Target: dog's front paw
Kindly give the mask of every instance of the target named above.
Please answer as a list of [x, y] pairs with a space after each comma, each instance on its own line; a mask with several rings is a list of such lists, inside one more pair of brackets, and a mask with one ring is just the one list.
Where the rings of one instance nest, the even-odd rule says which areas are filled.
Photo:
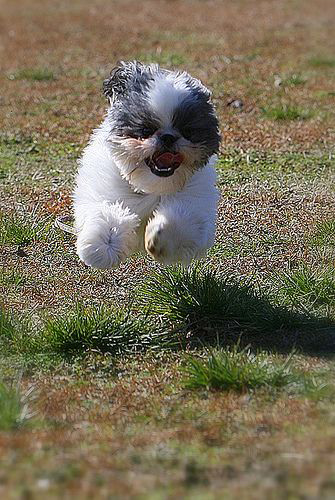
[[137, 236], [136, 234], [137, 220], [129, 216], [127, 220], [125, 216], [122, 224], [111, 226], [111, 220], [100, 217], [87, 221], [78, 236], [77, 243], [77, 252], [80, 259], [88, 266], [99, 269], [104, 269], [116, 267], [128, 256], [132, 253], [137, 244]]
[[164, 264], [171, 264], [180, 262], [186, 265], [194, 258], [198, 257], [203, 254], [204, 249], [200, 249], [196, 234], [191, 227], [187, 227], [175, 221], [167, 221], [160, 217], [151, 220], [146, 227], [145, 236], [145, 248], [148, 254], [152, 256], [156, 260]]
[[86, 231], [82, 231], [79, 236], [77, 242], [77, 252], [80, 259], [88, 266], [99, 269], [104, 269], [116, 267], [127, 257], [128, 253], [127, 249], [128, 245], [122, 244], [116, 234], [111, 230], [108, 239], [97, 237], [92, 232]]

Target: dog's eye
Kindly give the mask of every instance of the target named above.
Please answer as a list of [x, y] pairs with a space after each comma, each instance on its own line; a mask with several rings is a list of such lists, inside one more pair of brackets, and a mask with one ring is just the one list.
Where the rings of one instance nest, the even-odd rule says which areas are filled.
[[143, 127], [140, 131], [139, 136], [144, 139], [148, 138], [154, 134], [155, 132], [155, 130], [151, 128], [147, 127]]
[[185, 139], [186, 138], [188, 140], [192, 140], [193, 135], [194, 137], [195, 130], [190, 127], [184, 127], [181, 132]]

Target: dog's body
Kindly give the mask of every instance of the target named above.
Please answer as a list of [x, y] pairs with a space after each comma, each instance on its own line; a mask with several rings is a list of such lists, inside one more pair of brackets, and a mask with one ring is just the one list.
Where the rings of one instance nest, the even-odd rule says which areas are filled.
[[121, 64], [104, 83], [105, 93], [111, 101], [111, 106], [104, 122], [94, 133], [91, 140], [82, 157], [74, 197], [76, 228], [78, 232], [77, 251], [79, 256], [87, 265], [97, 268], [113, 268], [133, 252], [144, 249], [157, 260], [166, 264], [177, 262], [189, 263], [192, 258], [200, 257], [214, 242], [218, 193], [215, 185], [216, 176], [214, 166], [219, 143], [218, 123], [210, 99], [210, 93], [202, 84], [185, 73], [178, 73], [162, 70], [157, 65], [145, 66], [135, 62]]

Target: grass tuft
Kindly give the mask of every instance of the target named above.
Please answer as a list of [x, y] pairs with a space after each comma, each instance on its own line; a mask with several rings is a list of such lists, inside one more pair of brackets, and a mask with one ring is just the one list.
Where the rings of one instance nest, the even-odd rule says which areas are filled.
[[335, 67], [335, 59], [330, 57], [325, 57], [321, 56], [319, 57], [317, 56], [310, 59], [309, 62], [310, 65], [318, 68], [327, 67], [331, 68]]
[[287, 304], [292, 304], [304, 310], [309, 306], [309, 308], [317, 308], [321, 306], [330, 306], [335, 307], [335, 271], [333, 267], [329, 268], [317, 268], [311, 269], [305, 265], [296, 270], [283, 272], [277, 275], [279, 287], [279, 292]]
[[277, 121], [301, 120], [305, 120], [311, 118], [314, 114], [310, 111], [301, 109], [301, 108], [291, 106], [287, 106], [278, 106], [270, 108], [262, 108], [261, 110], [265, 117]]
[[9, 431], [17, 429], [25, 425], [30, 420], [33, 415], [29, 409], [29, 404], [31, 400], [33, 391], [31, 387], [23, 394], [20, 393], [19, 386], [14, 387], [10, 387], [0, 382], [0, 431]]
[[0, 308], [0, 349], [2, 354], [21, 354], [30, 350], [34, 352], [34, 339], [32, 326], [28, 318], [17, 318], [3, 308]]
[[203, 332], [207, 341], [211, 334], [217, 335], [226, 331], [249, 333], [271, 333], [284, 328], [291, 329], [302, 325], [305, 319], [284, 308], [274, 305], [253, 288], [250, 284], [228, 275], [218, 275], [216, 271], [196, 265], [187, 269], [177, 266], [164, 269], [153, 274], [151, 278], [140, 288], [140, 301], [148, 307], [151, 314], [155, 314], [179, 328], [196, 334]]
[[295, 86], [305, 84], [307, 80], [301, 74], [297, 73], [291, 73], [293, 74], [288, 75], [285, 77], [283, 77], [281, 82], [282, 86]]
[[54, 73], [50, 70], [46, 68], [25, 68], [10, 74], [9, 77], [10, 80], [17, 80], [38, 81], [38, 82], [45, 81], [50, 81], [55, 80]]
[[148, 349], [162, 348], [170, 346], [171, 340], [168, 333], [157, 331], [148, 318], [144, 317], [134, 317], [127, 311], [120, 309], [109, 309], [102, 306], [88, 309], [78, 304], [75, 309], [62, 317], [47, 319], [41, 334], [36, 336], [34, 348], [35, 352], [53, 352], [65, 355], [83, 354], [88, 351], [95, 351], [117, 355], [144, 351]]
[[17, 288], [25, 284], [27, 280], [26, 277], [21, 274], [15, 270], [14, 269], [8, 270], [4, 269], [0, 270], [0, 285], [11, 286]]
[[218, 352], [211, 351], [206, 360], [200, 359], [193, 356], [189, 357], [186, 368], [186, 375], [185, 386], [190, 389], [198, 389], [200, 388], [222, 390], [233, 390], [239, 392], [262, 387], [273, 388], [280, 388], [292, 383], [297, 379], [293, 374], [290, 366], [292, 357], [290, 356], [283, 362], [277, 361], [273, 362], [266, 353], [262, 352], [257, 354], [252, 353], [249, 349], [240, 350], [238, 345]]
[[316, 226], [316, 230], [311, 239], [311, 244], [318, 246], [330, 246], [335, 247], [335, 220], [332, 219], [327, 221], [321, 222]]
[[5, 309], [1, 308], [0, 309], [0, 339], [5, 338], [11, 338], [15, 331], [15, 325], [13, 320], [11, 316]]
[[284, 81], [284, 85], [301, 85], [305, 83], [306, 83], [306, 79], [299, 74], [294, 73], [287, 77]]
[[31, 215], [25, 219], [16, 215], [6, 215], [0, 212], [0, 245], [27, 245], [44, 238], [49, 229], [50, 225], [46, 220], [39, 221], [34, 214]]

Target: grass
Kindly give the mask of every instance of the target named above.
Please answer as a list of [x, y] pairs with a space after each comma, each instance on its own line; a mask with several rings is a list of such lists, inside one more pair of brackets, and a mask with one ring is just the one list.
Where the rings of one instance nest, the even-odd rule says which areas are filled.
[[71, 167], [75, 168], [77, 159], [81, 148], [80, 144], [76, 144], [65, 139], [60, 143], [26, 133], [14, 133], [0, 133], [0, 176], [3, 180], [3, 184], [8, 186], [14, 182], [26, 185], [35, 186], [40, 185], [46, 190], [49, 186], [49, 175], [53, 176], [58, 183], [60, 179], [64, 182], [68, 182], [72, 174]]
[[41, 82], [47, 82], [55, 80], [55, 75], [50, 69], [46, 68], [24, 68], [9, 74], [9, 80], [23, 80]]
[[[198, 265], [185, 269], [175, 266], [153, 273], [139, 289], [132, 309], [101, 306], [85, 307], [81, 304], [59, 316], [46, 316], [33, 324], [23, 320], [19, 321], [2, 310], [2, 331], [1, 340], [2, 350], [11, 355], [31, 356], [51, 353], [65, 357], [85, 356], [93, 352], [117, 356], [148, 352], [184, 349], [201, 345], [228, 344], [240, 338], [244, 345], [250, 341], [257, 343], [272, 343], [272, 347], [281, 342], [283, 332], [313, 331], [314, 336], [323, 328], [329, 324], [323, 316], [313, 316], [316, 305], [334, 304], [335, 284], [326, 275], [318, 279], [306, 279], [307, 274], [280, 275], [274, 295], [281, 295], [288, 307], [277, 304], [254, 286], [230, 275], [219, 275], [214, 270]], [[299, 307], [302, 301], [308, 299], [309, 307]], [[296, 334], [292, 337], [298, 342]]]
[[45, 220], [39, 221], [37, 215], [33, 213], [26, 218], [16, 215], [7, 215], [0, 212], [0, 245], [27, 245], [46, 237], [50, 228], [50, 223], [47, 219]]
[[67, 310], [63, 316], [41, 318], [38, 324], [29, 324], [23, 320], [16, 320], [7, 313], [2, 311], [3, 330], [0, 339], [2, 350], [11, 355], [21, 355], [28, 358], [34, 355], [53, 354], [68, 357], [84, 356], [94, 352], [117, 356], [174, 347], [177, 339], [163, 328], [159, 328], [147, 317], [136, 317], [125, 309], [114, 309], [103, 306], [91, 307], [85, 307], [81, 304], [77, 304], [73, 310]]
[[[143, 1], [140, 10], [134, 0], [107, 2], [64, 2], [56, 9], [52, 1], [23, 3], [15, 0], [1, 14], [10, 41], [0, 55], [3, 73], [0, 103], [1, 236], [7, 242], [0, 245], [0, 380], [19, 405], [5, 432], [1, 429], [1, 493], [4, 498], [75, 497], [114, 498], [285, 498], [334, 497], [334, 437], [335, 313], [333, 301], [334, 225], [334, 76], [331, 50], [325, 50], [325, 41], [333, 40], [332, 24], [325, 22], [325, 11], [317, 1], [305, 0], [298, 25], [296, 3], [254, 2], [245, 14], [245, 1], [191, 2], [165, 2]], [[91, 270], [77, 260], [74, 237], [49, 228], [56, 215], [69, 214], [77, 161], [92, 131], [103, 119], [106, 106], [100, 84], [116, 61], [137, 58], [190, 72], [212, 90], [223, 138], [218, 171], [221, 194], [216, 244], [200, 267], [162, 269], [144, 256], [136, 255], [112, 270]], [[43, 418], [43, 427], [21, 418], [25, 402]], [[241, 113], [233, 113], [226, 102], [240, 98], [244, 105]], [[30, 386], [36, 387], [36, 401], [23, 399]], [[335, 4], [328, 2], [327, 19], [334, 18]], [[277, 110], [268, 120], [260, 110]], [[186, 387], [193, 380], [200, 390]]]
[[282, 106], [277, 106], [266, 108], [261, 108], [262, 113], [266, 118], [271, 119], [277, 121], [305, 120], [309, 119], [313, 116], [313, 112], [297, 107], [293, 106], [281, 105]]
[[129, 353], [142, 352], [149, 348], [164, 348], [164, 344], [168, 344], [168, 339], [163, 335], [157, 334], [147, 318], [134, 318], [129, 312], [121, 309], [116, 310], [101, 307], [86, 309], [79, 304], [74, 311], [69, 311], [61, 318], [47, 319], [41, 338], [36, 341], [43, 344], [36, 349], [42, 352], [46, 350], [63, 354], [82, 354], [88, 351], [95, 351], [117, 355]]
[[230, 349], [215, 351], [211, 351], [206, 360], [193, 357], [189, 357], [187, 361], [185, 387], [189, 389], [208, 389], [243, 392], [256, 389], [263, 387], [273, 389], [282, 388], [299, 380], [298, 376], [293, 374], [291, 366], [292, 357], [289, 357], [285, 360], [281, 362], [271, 360], [267, 353], [253, 353], [248, 349], [241, 350], [237, 344]]
[[163, 66], [173, 67], [177, 67], [182, 65], [186, 63], [185, 57], [183, 54], [171, 52], [161, 51], [157, 51], [155, 52], [148, 52], [142, 53], [138, 55], [137, 59], [144, 63], [155, 63], [159, 64]]
[[307, 80], [301, 74], [297, 73], [292, 73], [292, 74], [287, 76], [284, 78], [283, 79], [282, 84], [285, 86], [292, 86], [301, 85], [305, 84]]
[[29, 422], [33, 414], [29, 408], [32, 398], [32, 388], [28, 389], [24, 394], [21, 394], [18, 383], [16, 387], [8, 386], [0, 381], [0, 431], [12, 431], [23, 427]]
[[312, 236], [310, 240], [313, 245], [320, 246], [328, 246], [335, 247], [335, 220], [331, 219], [323, 222], [318, 223]]
[[331, 57], [320, 56], [316, 56], [309, 59], [309, 64], [314, 67], [319, 68], [334, 68], [335, 66], [335, 59]]
[[217, 165], [219, 181], [223, 187], [230, 186], [234, 187], [238, 184], [244, 184], [251, 181], [256, 182], [268, 182], [272, 183], [279, 182], [281, 186], [291, 189], [299, 183], [310, 182], [314, 185], [318, 183], [321, 178], [329, 177], [327, 184], [331, 189], [333, 186], [333, 180], [332, 173], [335, 166], [335, 157], [331, 154], [308, 152], [289, 152], [281, 153], [258, 151], [250, 151], [246, 153], [239, 151], [228, 151], [221, 156]]
[[211, 269], [202, 270], [198, 265], [187, 269], [179, 267], [166, 269], [156, 273], [150, 278], [140, 290], [141, 295], [148, 306], [150, 312], [160, 315], [173, 323], [181, 323], [197, 330], [205, 325], [209, 327], [222, 326], [230, 322], [234, 328], [261, 332], [270, 329], [278, 329], [283, 327], [283, 321], [288, 320], [288, 325], [292, 319], [289, 314], [286, 318], [281, 309], [271, 305], [267, 298], [261, 296], [250, 284], [229, 275], [219, 275]]
[[0, 341], [5, 338], [11, 338], [15, 332], [15, 325], [13, 321], [12, 317], [4, 308], [0, 308]]
[[323, 306], [329, 306], [335, 311], [335, 271], [333, 267], [317, 267], [311, 268], [305, 265], [295, 270], [283, 272], [278, 275], [278, 280], [280, 284], [280, 292], [287, 304], [293, 304], [303, 310], [312, 308], [315, 310]]
[[27, 282], [27, 278], [22, 274], [12, 269], [8, 271], [4, 270], [0, 270], [0, 285], [18, 287], [22, 286]]
[[7, 355], [17, 354], [23, 360], [26, 352], [34, 353], [36, 351], [34, 339], [32, 335], [33, 328], [30, 316], [15, 315], [3, 307], [0, 307], [0, 353]]

